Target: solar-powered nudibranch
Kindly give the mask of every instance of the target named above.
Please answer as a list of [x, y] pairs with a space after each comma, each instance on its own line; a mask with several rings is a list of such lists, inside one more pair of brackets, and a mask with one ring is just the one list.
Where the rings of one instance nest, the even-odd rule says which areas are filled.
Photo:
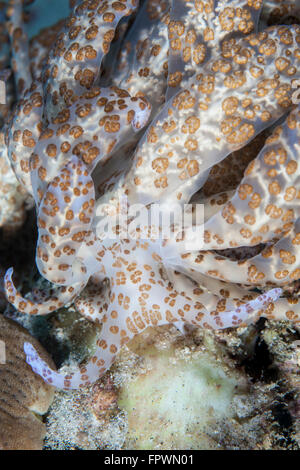
[[[51, 370], [37, 354], [32, 345], [25, 343], [28, 364], [50, 384], [67, 389], [88, 385], [97, 379], [109, 368], [122, 345], [149, 326], [183, 322], [214, 329], [233, 327], [253, 322], [261, 316], [299, 322], [300, 314], [297, 286], [300, 275], [299, 163], [300, 107], [292, 103], [295, 82], [300, 78], [300, 26], [275, 26], [257, 33], [262, 1], [236, 0], [183, 2], [179, 0], [159, 3], [153, 0], [145, 0], [131, 23], [125, 19], [139, 6], [133, 1], [90, 0], [76, 3], [64, 29], [58, 34], [56, 43], [45, 54], [45, 64], [40, 76], [26, 86], [6, 131], [5, 149], [16, 177], [35, 201], [39, 237], [37, 242], [36, 261], [40, 274], [49, 281], [49, 289], [22, 296], [14, 285], [12, 268], [4, 275], [7, 298], [19, 311], [33, 315], [45, 315], [73, 301], [82, 316], [103, 325], [95, 352], [86, 365], [67, 375]], [[153, 237], [151, 230], [131, 238], [129, 228], [116, 224], [112, 229], [113, 237], [108, 237], [98, 229], [99, 217], [118, 214], [136, 204], [143, 204], [148, 211], [156, 203], [168, 215], [176, 203], [182, 207], [191, 201], [204, 204], [204, 243], [200, 249], [187, 249], [186, 241], [194, 227], [186, 227], [180, 237], [175, 229], [168, 239]], [[223, 190], [221, 180], [217, 194], [206, 196], [201, 190], [205, 183], [232, 153], [243, 148], [266, 128], [271, 128], [269, 135], [257, 156], [244, 168], [244, 160], [235, 162], [243, 177], [235, 188]], [[16, 77], [26, 61], [16, 37], [12, 44], [15, 55]], [[128, 238], [119, 234], [128, 230]], [[226, 183], [226, 163], [223, 168]]]

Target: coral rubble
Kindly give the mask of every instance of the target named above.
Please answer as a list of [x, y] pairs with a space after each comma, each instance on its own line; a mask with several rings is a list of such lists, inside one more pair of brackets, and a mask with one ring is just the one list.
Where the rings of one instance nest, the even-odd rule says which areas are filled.
[[7, 319], [0, 315], [0, 338], [1, 342], [4, 346], [3, 350], [5, 353], [0, 365], [0, 449], [5, 450], [15, 450], [19, 449], [36, 450], [42, 449], [43, 445], [43, 441], [46, 431], [46, 427], [38, 416], [46, 413], [54, 397], [54, 390], [37, 376], [26, 363], [23, 348], [24, 341], [29, 341], [33, 342], [46, 362], [52, 366], [54, 365], [51, 359], [35, 339], [28, 334], [25, 330], [15, 323]]

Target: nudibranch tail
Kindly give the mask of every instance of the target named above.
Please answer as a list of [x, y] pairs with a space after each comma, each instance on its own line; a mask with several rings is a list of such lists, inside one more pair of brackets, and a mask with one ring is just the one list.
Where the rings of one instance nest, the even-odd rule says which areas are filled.
[[[56, 387], [67, 390], [87, 386], [94, 382], [101, 377], [110, 366], [114, 360], [117, 353], [122, 345], [126, 344], [134, 335], [133, 331], [123, 329], [119, 334], [119, 327], [104, 322], [101, 334], [101, 339], [97, 339], [97, 346], [92, 357], [87, 364], [79, 368], [76, 372], [64, 373], [52, 370], [40, 357], [32, 345], [28, 343], [24, 343], [24, 348], [27, 363], [32, 367], [33, 371], [40, 375], [47, 383]], [[259, 311], [261, 314], [272, 303], [276, 301], [282, 293], [282, 289], [274, 289], [259, 296], [255, 299], [243, 305], [232, 311], [219, 313], [214, 319], [214, 326], [220, 329], [239, 326], [244, 324]], [[117, 319], [117, 312], [113, 310], [110, 313]], [[161, 323], [168, 323], [165, 317]], [[170, 317], [169, 321], [174, 322], [174, 318]], [[208, 320], [207, 327], [211, 326]], [[134, 330], [133, 323], [131, 320], [132, 327]]]
[[[6, 295], [8, 300], [18, 311], [32, 315], [45, 315], [54, 311], [73, 301], [80, 293], [84, 287], [86, 283], [79, 283], [73, 286], [52, 286], [49, 293], [44, 289], [31, 295], [32, 298], [24, 298], [15, 287], [12, 277], [13, 275], [13, 268], [9, 268], [4, 277], [4, 286]], [[34, 297], [39, 298], [39, 300], [34, 299]]]
[[46, 362], [40, 358], [35, 348], [29, 342], [24, 342], [24, 350], [26, 357], [26, 362], [31, 366], [33, 371], [42, 377], [48, 384], [56, 386], [59, 388], [64, 388], [63, 377], [57, 372], [50, 368]]
[[219, 327], [223, 329], [225, 328], [244, 325], [253, 322], [254, 318], [258, 318], [260, 316], [264, 316], [264, 312], [267, 311], [271, 304], [274, 308], [274, 303], [278, 300], [283, 291], [281, 288], [275, 288], [264, 293], [260, 295], [253, 300], [241, 305], [234, 310], [229, 312], [218, 312], [217, 316], [216, 321]]
[[[103, 324], [102, 330], [100, 336], [97, 340], [95, 350], [86, 365], [81, 366], [76, 368], [75, 372], [66, 373], [54, 371], [47, 366], [34, 349], [31, 344], [24, 344], [24, 350], [26, 354], [26, 361], [32, 368], [38, 374], [49, 384], [63, 389], [75, 389], [89, 385], [101, 377], [114, 361], [117, 353], [123, 345], [134, 335], [123, 328], [118, 334], [119, 328], [115, 326], [114, 329], [110, 322]], [[112, 318], [116, 318], [114, 309], [112, 312]]]

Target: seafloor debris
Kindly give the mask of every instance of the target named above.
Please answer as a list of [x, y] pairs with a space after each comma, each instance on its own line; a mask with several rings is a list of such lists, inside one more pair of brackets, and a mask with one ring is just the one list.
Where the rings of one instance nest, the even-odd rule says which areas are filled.
[[[279, 356], [286, 361], [292, 361], [294, 340], [300, 335], [285, 322], [280, 323], [272, 322], [267, 329], [262, 325], [236, 329], [230, 333], [209, 331], [198, 328], [187, 331], [184, 336], [173, 326], [150, 328], [130, 342], [119, 354], [113, 367], [94, 386], [67, 393], [57, 392], [46, 419], [47, 431], [45, 446], [49, 449], [260, 449], [299, 449], [299, 430], [296, 416], [297, 402], [296, 370], [293, 384], [287, 382], [291, 379], [290, 371], [283, 372], [278, 363]], [[265, 335], [282, 337], [279, 348], [274, 344], [270, 351], [264, 339]], [[94, 342], [88, 334], [86, 345], [92, 348]], [[75, 336], [72, 349], [77, 349]]]

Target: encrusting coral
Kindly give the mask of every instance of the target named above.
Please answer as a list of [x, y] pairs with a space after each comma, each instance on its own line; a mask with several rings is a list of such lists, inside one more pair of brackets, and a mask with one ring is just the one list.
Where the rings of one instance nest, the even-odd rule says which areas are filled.
[[[30, 83], [30, 67], [22, 32], [12, 42], [16, 76], [20, 95], [17, 107], [7, 123], [3, 151], [7, 154], [16, 177], [35, 201], [39, 233], [36, 260], [40, 274], [49, 281], [49, 287], [23, 296], [14, 285], [11, 267], [4, 276], [8, 300], [20, 311], [31, 315], [46, 314], [72, 301], [81, 314], [103, 325], [96, 349], [89, 362], [74, 373], [64, 375], [49, 368], [29, 342], [24, 345], [28, 364], [50, 384], [67, 389], [91, 384], [109, 368], [121, 346], [150, 325], [184, 322], [209, 328], [220, 329], [254, 322], [259, 316], [299, 322], [299, 299], [297, 289], [299, 274], [299, 200], [298, 179], [300, 108], [292, 102], [300, 75], [300, 27], [278, 25], [258, 32], [262, 0], [170, 2], [145, 1], [123, 42], [121, 33], [110, 51], [119, 22], [138, 8], [135, 2], [90, 0], [76, 3], [54, 46], [46, 54], [41, 76]], [[258, 156], [250, 162], [238, 187], [224, 193], [220, 184], [219, 205], [204, 197], [201, 190], [214, 166], [244, 146], [281, 118], [283, 122], [271, 132]], [[170, 216], [178, 205], [182, 208], [192, 199], [205, 205], [203, 246], [190, 248], [195, 226], [173, 227], [170, 235], [165, 239], [162, 226], [138, 227], [136, 212], [124, 221], [122, 216], [137, 204], [143, 204], [148, 215], [157, 202], [164, 217]], [[12, 1], [11, 30], [21, 27], [20, 0]], [[107, 53], [116, 69], [102, 74]], [[118, 218], [107, 237], [103, 223]], [[158, 80], [160, 84], [157, 94], [152, 91]], [[148, 14], [152, 21], [144, 23]]]
[[53, 361], [34, 338], [24, 329], [14, 322], [5, 318], [0, 314], [0, 340], [4, 346], [3, 350], [4, 356], [0, 364], [0, 449], [5, 450], [37, 450], [42, 449], [46, 428], [42, 421], [36, 415], [42, 415], [46, 413], [54, 397], [54, 390], [32, 371], [30, 367], [26, 364], [26, 358], [23, 349], [24, 342], [28, 341], [32, 342], [49, 366], [53, 367]]

